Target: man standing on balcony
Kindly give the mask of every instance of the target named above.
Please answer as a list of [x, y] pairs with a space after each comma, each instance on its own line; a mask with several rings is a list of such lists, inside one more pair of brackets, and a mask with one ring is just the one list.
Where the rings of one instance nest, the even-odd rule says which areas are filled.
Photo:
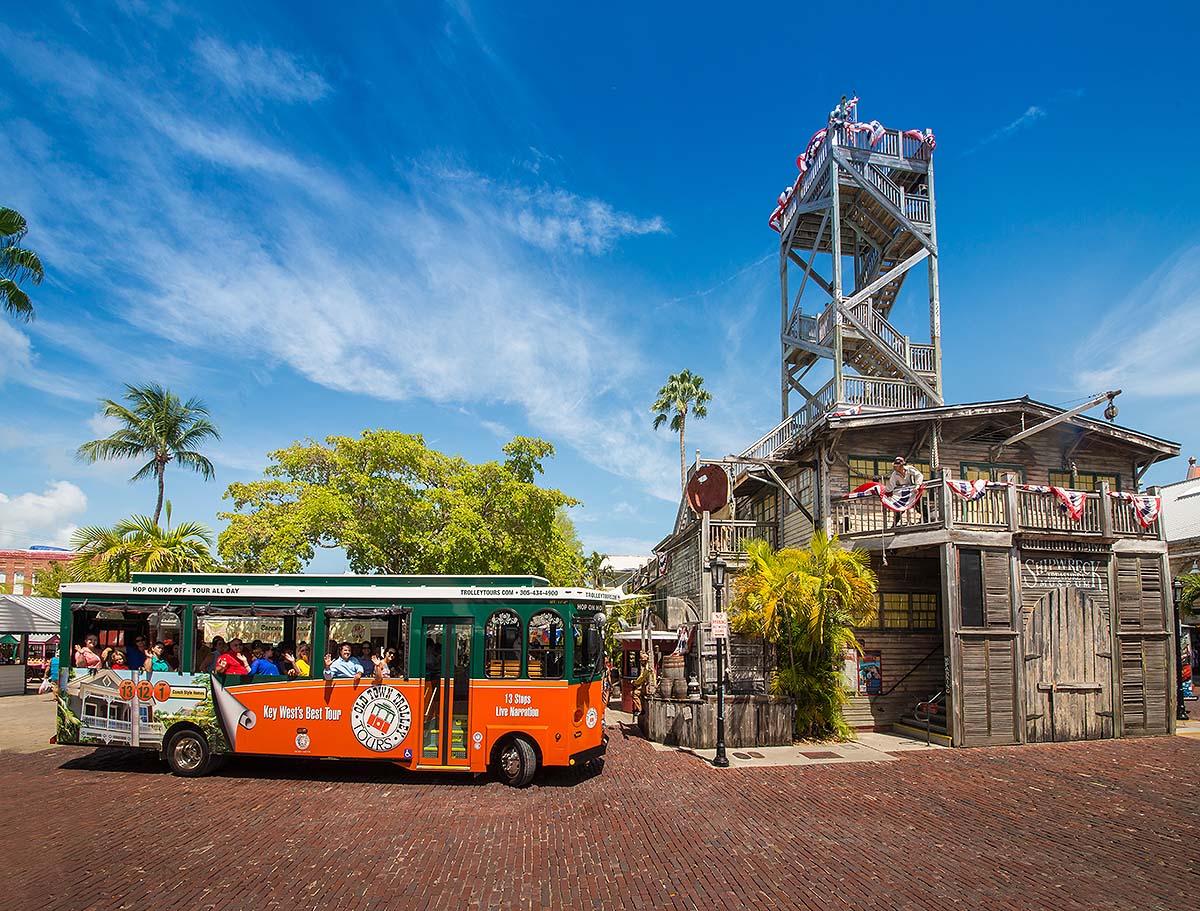
[[914, 487], [923, 483], [924, 479], [920, 471], [914, 467], [906, 464], [906, 460], [898, 455], [894, 460], [894, 467], [887, 484], [885, 486], [885, 491], [891, 495], [897, 488], [906, 487]]
[[[920, 471], [913, 466], [907, 464], [905, 458], [898, 455], [894, 460], [892, 472], [884, 488], [886, 493], [890, 495], [900, 488], [915, 487], [923, 483], [924, 479]], [[906, 513], [896, 513], [893, 517], [893, 527], [901, 524], [902, 517]]]

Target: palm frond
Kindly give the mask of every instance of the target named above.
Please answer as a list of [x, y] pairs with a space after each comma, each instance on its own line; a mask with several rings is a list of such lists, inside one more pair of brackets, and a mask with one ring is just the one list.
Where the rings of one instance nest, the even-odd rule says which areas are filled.
[[15, 243], [20, 241], [28, 231], [28, 226], [25, 218], [16, 210], [5, 207], [0, 207], [0, 238], [7, 243]]
[[28, 322], [33, 319], [34, 309], [28, 296], [15, 282], [8, 278], [0, 278], [0, 297], [3, 301], [4, 310], [18, 319]]
[[31, 281], [35, 284], [40, 284], [44, 275], [43, 267], [39, 256], [33, 251], [17, 246], [0, 247], [0, 274], [17, 282]]

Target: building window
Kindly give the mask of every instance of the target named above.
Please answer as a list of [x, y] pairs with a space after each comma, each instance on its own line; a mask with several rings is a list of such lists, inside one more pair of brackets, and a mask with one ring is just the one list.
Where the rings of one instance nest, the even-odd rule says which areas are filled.
[[[849, 460], [849, 489], [852, 490], [865, 483], [876, 481], [887, 483], [893, 470], [895, 455], [883, 457], [870, 457], [852, 456]], [[930, 464], [926, 461], [911, 461], [907, 463], [917, 469], [926, 481], [930, 479]]]
[[[814, 485], [814, 472], [805, 468], [794, 476], [785, 480], [789, 491], [808, 511], [809, 515], [813, 515]], [[784, 496], [784, 514], [788, 515], [799, 510], [791, 496]]]
[[897, 593], [885, 592], [880, 594], [879, 627], [885, 630], [932, 630], [938, 628], [938, 602], [937, 595], [933, 593]]
[[1102, 482], [1107, 482], [1111, 490], [1120, 490], [1120, 475], [1105, 473], [1081, 471], [1076, 471], [1074, 482], [1070, 471], [1052, 470], [1049, 473], [1049, 485], [1058, 487], [1086, 491], [1098, 490]]
[[751, 501], [747, 508], [747, 515], [749, 519], [763, 525], [774, 527], [777, 519], [777, 492], [772, 488], [761, 498]]
[[13, 576], [13, 584], [12, 595], [25, 595], [25, 575], [21, 572], [16, 572]]
[[1003, 463], [979, 462], [962, 462], [960, 466], [960, 479], [969, 481], [984, 480], [999, 482], [1014, 480], [1018, 483], [1025, 483], [1025, 470], [1023, 466]]
[[515, 612], [508, 610], [500, 610], [493, 613], [488, 619], [485, 626], [484, 656], [485, 660], [485, 675], [489, 678], [516, 678], [520, 676], [522, 640], [522, 627], [520, 619]]
[[982, 555], [980, 550], [958, 549], [959, 569], [961, 627], [985, 627]]

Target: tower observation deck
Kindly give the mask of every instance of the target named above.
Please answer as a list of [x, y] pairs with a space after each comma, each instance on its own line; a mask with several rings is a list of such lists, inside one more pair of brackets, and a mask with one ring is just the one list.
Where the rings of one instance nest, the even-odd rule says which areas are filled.
[[[933, 177], [934, 135], [929, 131], [887, 129], [877, 121], [859, 122], [856, 99], [843, 99], [797, 160], [801, 174], [780, 196], [769, 225], [780, 234], [781, 336], [781, 417], [784, 422], [744, 454], [764, 457], [799, 436], [826, 412], [912, 409], [943, 405], [941, 367], [937, 237]], [[902, 288], [915, 272], [927, 279], [929, 338], [913, 338], [892, 323], [891, 315]], [[823, 370], [811, 378], [811, 371], [831, 365], [827, 382]]]

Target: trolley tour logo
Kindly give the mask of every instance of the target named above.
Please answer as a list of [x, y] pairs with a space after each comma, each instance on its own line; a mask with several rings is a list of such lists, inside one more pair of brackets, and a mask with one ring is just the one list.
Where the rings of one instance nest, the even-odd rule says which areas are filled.
[[390, 687], [378, 685], [371, 687], [357, 697], [352, 707], [350, 718], [353, 732], [357, 740], [365, 747], [376, 752], [385, 752], [393, 749], [403, 741], [409, 732], [412, 719], [411, 709], [405, 695]]

